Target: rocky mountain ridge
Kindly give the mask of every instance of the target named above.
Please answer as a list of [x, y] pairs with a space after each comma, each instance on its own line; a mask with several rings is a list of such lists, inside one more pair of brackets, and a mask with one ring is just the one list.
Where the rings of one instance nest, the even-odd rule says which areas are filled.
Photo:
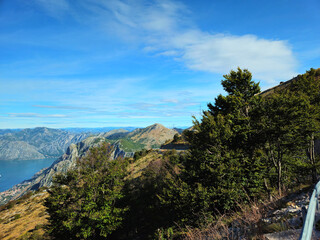
[[[78, 159], [86, 155], [87, 151], [92, 147], [97, 146], [115, 136], [125, 136], [125, 138], [121, 138], [112, 142], [113, 150], [111, 153], [111, 159], [115, 159], [119, 157], [133, 157], [135, 150], [145, 147], [150, 148], [156, 144], [162, 145], [167, 140], [173, 137], [177, 132], [173, 130], [166, 128], [160, 124], [155, 124], [148, 127], [136, 130], [130, 133], [125, 130], [114, 130], [106, 133], [88, 137], [76, 144], [71, 144], [62, 156], [55, 161], [49, 168], [44, 169], [37, 173], [30, 179], [23, 182], [4, 192], [0, 193], [0, 205], [1, 205], [11, 200], [16, 199], [23, 195], [30, 190], [36, 190], [42, 187], [50, 187], [52, 183], [52, 177], [57, 173], [65, 172], [75, 167], [77, 159]], [[157, 138], [157, 133], [160, 136]]]
[[[4, 192], [0, 193], [0, 205], [10, 200], [18, 198], [23, 195], [30, 190], [36, 190], [42, 187], [50, 187], [52, 183], [53, 176], [57, 173], [62, 173], [67, 171], [75, 167], [78, 159], [86, 155], [86, 154], [91, 147], [97, 146], [103, 142], [105, 142], [105, 138], [98, 136], [91, 136], [80, 142], [76, 144], [71, 144], [67, 149], [65, 153], [59, 158], [49, 167], [38, 172], [32, 178], [14, 186], [14, 187]], [[127, 153], [122, 150], [117, 144], [114, 144], [114, 149], [111, 154], [111, 158], [115, 159], [119, 157], [130, 157], [134, 153]]]

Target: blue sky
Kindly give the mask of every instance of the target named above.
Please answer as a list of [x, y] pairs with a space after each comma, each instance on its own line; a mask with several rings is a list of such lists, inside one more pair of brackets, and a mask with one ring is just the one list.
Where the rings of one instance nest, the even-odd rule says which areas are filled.
[[250, 69], [255, 81], [259, 81], [263, 90], [311, 69], [320, 67], [320, 2], [316, 0], [261, 0], [187, 1], [163, 0], [155, 1], [131, 0], [0, 0], [0, 128], [22, 128], [44, 126], [56, 128], [65, 127], [145, 126], [158, 122], [168, 127], [191, 126], [193, 115], [199, 117], [201, 110], [219, 94], [223, 92], [220, 82], [229, 71], [238, 67]]

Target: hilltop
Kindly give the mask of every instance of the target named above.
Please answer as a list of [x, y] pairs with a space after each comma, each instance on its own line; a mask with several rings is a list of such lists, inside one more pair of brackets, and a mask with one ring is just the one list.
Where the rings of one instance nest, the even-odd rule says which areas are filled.
[[[291, 79], [286, 81], [280, 82], [280, 84], [265, 90], [260, 93], [259, 93], [262, 97], [266, 97], [270, 95], [271, 95], [277, 91], [281, 91], [283, 89], [287, 88], [293, 83], [306, 76], [306, 74], [301, 74]], [[316, 77], [314, 78], [320, 80], [320, 68], [316, 69], [311, 69], [316, 72]]]
[[175, 136], [174, 135], [178, 133], [176, 130], [170, 129], [167, 128], [160, 124], [157, 123], [152, 125], [145, 128], [142, 128], [136, 129], [127, 135], [127, 137], [131, 139], [133, 141], [140, 143], [144, 145], [146, 149], [157, 148], [158, 148], [166, 141], [171, 139]]

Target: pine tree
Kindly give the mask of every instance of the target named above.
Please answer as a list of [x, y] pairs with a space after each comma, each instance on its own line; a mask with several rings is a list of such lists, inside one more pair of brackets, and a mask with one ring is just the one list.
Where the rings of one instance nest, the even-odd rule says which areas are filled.
[[118, 159], [116, 160], [110, 160], [110, 153], [112, 149], [110, 145], [105, 144], [96, 148], [92, 148], [86, 157], [79, 159], [77, 168], [64, 174], [57, 175], [54, 180], [54, 184], [49, 191], [50, 195], [47, 199], [45, 205], [50, 216], [48, 229], [51, 236], [57, 239], [104, 239], [119, 227], [123, 219], [123, 215], [127, 208], [117, 206], [117, 201], [123, 197], [123, 191], [124, 179], [127, 164], [125, 160]]
[[263, 187], [263, 181], [264, 167], [261, 161], [261, 154], [259, 150], [255, 148], [256, 133], [252, 126], [252, 114], [262, 98], [256, 94], [260, 92], [259, 84], [253, 82], [251, 74], [248, 70], [241, 70], [240, 68], [236, 71], [231, 71], [229, 75], [224, 75], [224, 79], [222, 85], [228, 94], [227, 96], [219, 95], [215, 100], [215, 104], [208, 104], [208, 110], [203, 112], [201, 121], [194, 119], [194, 128], [187, 136], [188, 140], [191, 144], [190, 155], [184, 163], [184, 169], [180, 179], [190, 187], [183, 186], [191, 191], [186, 199], [193, 199], [188, 211], [198, 212], [212, 212], [216, 209], [223, 211], [234, 207], [238, 201], [242, 201], [250, 197], [254, 197], [262, 191]]

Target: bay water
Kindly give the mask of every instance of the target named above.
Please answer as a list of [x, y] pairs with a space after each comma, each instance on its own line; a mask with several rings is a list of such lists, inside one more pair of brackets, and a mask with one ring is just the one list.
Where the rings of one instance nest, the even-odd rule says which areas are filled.
[[0, 160], [0, 192], [4, 191], [9, 189], [15, 185], [24, 181], [25, 180], [29, 179], [36, 173], [42, 169], [50, 166], [57, 158], [46, 158], [48, 159], [25, 160]]

